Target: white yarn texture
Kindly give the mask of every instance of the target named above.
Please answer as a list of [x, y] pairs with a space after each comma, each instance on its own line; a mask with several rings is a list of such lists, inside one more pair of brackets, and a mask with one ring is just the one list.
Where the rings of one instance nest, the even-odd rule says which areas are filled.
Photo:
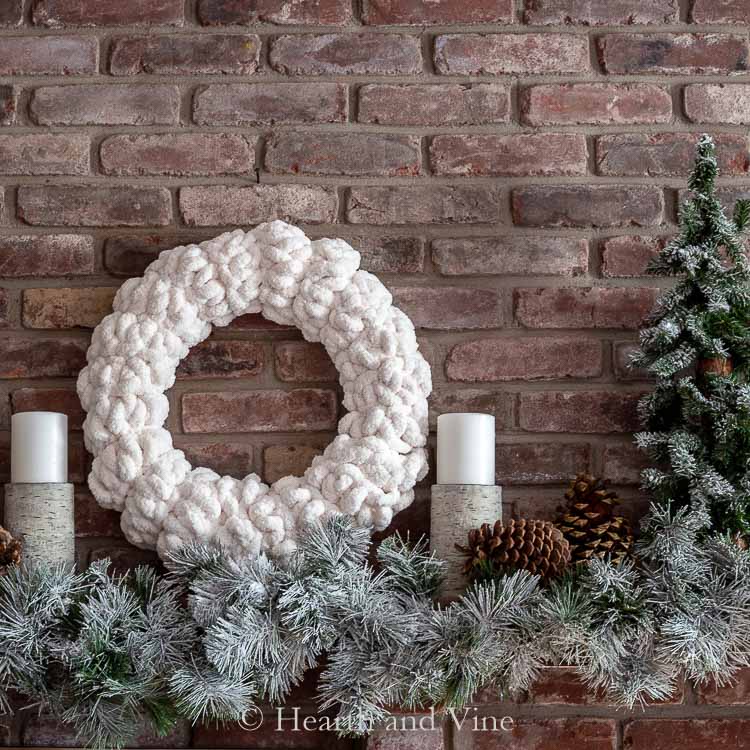
[[[101, 507], [122, 511], [121, 524], [127, 539], [142, 548], [156, 548], [162, 557], [188, 542], [219, 543], [235, 558], [268, 554], [284, 558], [295, 549], [297, 536], [305, 525], [337, 513], [352, 516], [359, 525], [382, 529], [413, 500], [415, 483], [426, 474], [427, 398], [432, 388], [429, 366], [418, 350], [414, 327], [407, 316], [392, 305], [392, 296], [375, 276], [359, 269], [360, 255], [341, 239], [310, 240], [300, 229], [278, 220], [249, 231], [236, 230], [197, 245], [181, 246], [161, 253], [140, 278], [127, 280], [117, 292], [111, 313], [95, 329], [84, 369], [78, 378], [78, 393], [87, 415], [84, 424], [85, 445], [95, 456], [88, 483]], [[165, 391], [173, 385], [179, 361], [216, 326], [225, 326], [238, 315], [259, 312], [274, 322], [297, 326], [308, 341], [322, 342], [338, 370], [347, 413], [339, 422], [337, 436], [301, 477], [287, 476], [268, 486], [254, 473], [240, 481], [201, 467], [193, 468], [163, 426], [169, 409]]]

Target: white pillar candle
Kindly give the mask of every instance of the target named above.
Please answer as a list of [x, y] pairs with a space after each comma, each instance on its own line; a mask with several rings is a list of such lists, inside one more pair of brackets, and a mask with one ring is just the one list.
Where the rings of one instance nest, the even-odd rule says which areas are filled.
[[12, 415], [11, 434], [11, 483], [68, 483], [68, 418], [64, 413], [41, 412], [23, 412]]
[[437, 417], [437, 483], [441, 485], [495, 485], [495, 419], [493, 415], [477, 413], [446, 413]]

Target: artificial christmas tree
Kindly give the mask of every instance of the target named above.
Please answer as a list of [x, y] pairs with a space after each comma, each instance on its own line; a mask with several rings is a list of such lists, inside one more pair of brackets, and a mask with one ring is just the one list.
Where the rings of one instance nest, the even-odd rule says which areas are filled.
[[750, 367], [750, 272], [741, 235], [750, 220], [750, 201], [738, 201], [729, 220], [717, 195], [716, 180], [718, 173], [714, 142], [707, 136], [702, 136], [697, 147], [697, 159], [688, 183], [691, 193], [680, 209], [680, 235], [667, 245], [649, 265], [649, 274], [680, 277], [675, 286], [664, 294], [641, 334], [641, 353], [634, 358], [633, 365], [649, 370], [657, 379], [656, 388], [639, 404], [644, 430], [635, 437], [639, 446], [646, 450], [657, 466], [642, 472], [643, 485], [655, 501], [709, 515], [714, 530], [744, 536], [750, 533], [750, 389], [747, 378]]

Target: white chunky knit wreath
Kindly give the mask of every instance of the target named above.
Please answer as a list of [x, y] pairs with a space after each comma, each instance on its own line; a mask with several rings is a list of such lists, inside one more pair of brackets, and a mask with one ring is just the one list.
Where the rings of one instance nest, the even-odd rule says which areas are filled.
[[[199, 244], [164, 251], [141, 277], [125, 281], [114, 299], [113, 310], [94, 331], [85, 366], [78, 379], [78, 393], [87, 415], [84, 425], [85, 445], [95, 456], [88, 483], [101, 506], [122, 511], [122, 527], [127, 538], [138, 546], [157, 549], [161, 556], [193, 540], [203, 543], [220, 542], [233, 557], [255, 556], [262, 552], [284, 557], [294, 550], [299, 527], [337, 513], [353, 516], [358, 524], [382, 529], [413, 500], [413, 486], [426, 472], [427, 397], [432, 389], [429, 367], [419, 352], [413, 325], [406, 315], [392, 305], [391, 295], [375, 276], [359, 269], [360, 255], [341, 239], [309, 240], [300, 229], [276, 220], [248, 232], [236, 230]], [[240, 481], [200, 467], [193, 469], [164, 427], [169, 405], [164, 392], [174, 384], [176, 367], [191, 347], [208, 337], [213, 325], [223, 326], [239, 315], [259, 312], [274, 322], [297, 325], [308, 341], [321, 341], [338, 369], [348, 412], [340, 421], [338, 435], [301, 477], [286, 476], [269, 487], [254, 473]]]

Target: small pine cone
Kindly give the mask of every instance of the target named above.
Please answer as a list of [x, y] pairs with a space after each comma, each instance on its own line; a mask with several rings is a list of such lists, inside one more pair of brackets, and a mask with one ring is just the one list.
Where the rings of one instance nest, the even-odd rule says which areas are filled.
[[1, 576], [10, 565], [19, 565], [21, 561], [21, 544], [18, 540], [14, 539], [10, 533], [0, 525], [0, 574]]

